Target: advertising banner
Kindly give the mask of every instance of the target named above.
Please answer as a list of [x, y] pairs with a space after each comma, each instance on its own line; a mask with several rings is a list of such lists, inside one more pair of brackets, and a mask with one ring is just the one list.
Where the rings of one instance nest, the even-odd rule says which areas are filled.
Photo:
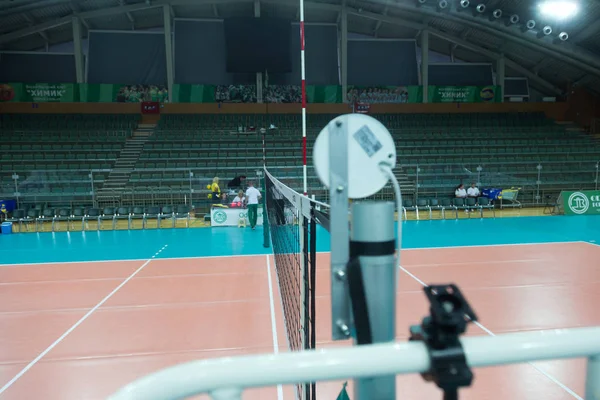
[[75, 102], [79, 101], [79, 94], [77, 90], [77, 84], [70, 84], [28, 83], [2, 83], [0, 86], [0, 102]]
[[[237, 226], [240, 218], [245, 218], [247, 226], [249, 226], [248, 213], [247, 209], [241, 208], [229, 208], [211, 207], [211, 226]], [[263, 208], [259, 206], [258, 210], [257, 219], [257, 226], [263, 225]]]
[[565, 215], [600, 215], [600, 191], [562, 191], [562, 197]]
[[432, 103], [490, 103], [501, 102], [501, 92], [499, 86], [429, 86], [428, 91], [429, 101]]
[[109, 84], [78, 84], [81, 102], [109, 102], [132, 103], [154, 102], [163, 103], [168, 102], [168, 91], [165, 85], [131, 85]]
[[347, 98], [350, 103], [373, 104], [414, 103], [418, 103], [422, 102], [422, 89], [418, 86], [374, 86], [368, 87], [348, 86]]

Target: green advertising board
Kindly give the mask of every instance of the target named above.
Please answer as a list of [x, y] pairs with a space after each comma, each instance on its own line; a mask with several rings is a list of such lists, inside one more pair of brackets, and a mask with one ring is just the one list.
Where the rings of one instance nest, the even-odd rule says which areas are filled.
[[501, 102], [501, 92], [499, 86], [428, 86], [428, 95], [431, 103], [490, 103]]
[[593, 191], [576, 191], [572, 192], [562, 191], [562, 199], [565, 215], [600, 215], [600, 190], [595, 190]]
[[347, 98], [350, 103], [383, 104], [421, 103], [423, 99], [422, 93], [423, 95], [422, 87], [418, 86], [348, 86]]
[[5, 83], [0, 85], [0, 102], [79, 102], [79, 94], [76, 84], [68, 83]]

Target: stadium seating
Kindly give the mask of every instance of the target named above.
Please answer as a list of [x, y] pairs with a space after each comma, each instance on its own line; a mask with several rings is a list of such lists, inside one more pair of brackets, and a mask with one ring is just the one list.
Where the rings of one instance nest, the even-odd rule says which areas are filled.
[[[46, 209], [54, 209], [45, 218], [83, 222], [93, 220], [142, 220], [144, 224], [149, 220], [171, 219], [175, 210], [176, 217], [190, 218], [186, 211], [177, 207], [183, 204], [193, 204], [198, 208], [208, 207], [207, 186], [215, 175], [220, 177], [223, 190], [228, 180], [237, 175], [255, 176], [263, 162], [263, 136], [259, 130], [274, 125], [278, 129], [265, 131], [267, 165], [272, 173], [297, 191], [302, 189], [302, 158], [300, 118], [295, 114], [257, 115], [253, 114], [183, 115], [165, 114], [146, 142], [116, 204], [94, 204], [92, 193], [102, 187], [127, 139], [137, 127], [139, 117], [126, 115], [0, 115], [2, 158], [0, 162], [0, 197], [13, 197], [16, 187], [23, 210], [22, 223], [36, 223]], [[458, 183], [479, 182], [481, 187], [521, 188], [522, 202], [529, 204], [543, 204], [542, 198], [565, 189], [594, 188], [596, 176], [596, 164], [600, 158], [600, 146], [591, 136], [547, 119], [543, 114], [505, 114], [390, 114], [374, 115], [390, 129], [396, 141], [399, 167], [397, 174], [402, 180], [407, 200], [420, 211], [455, 210], [462, 206], [448, 201]], [[312, 144], [319, 132], [335, 115], [309, 114], [307, 131], [309, 190], [327, 202], [327, 194], [311, 168]], [[103, 214], [99, 210], [81, 211], [82, 207], [113, 207], [113, 213]], [[392, 197], [392, 189], [385, 189], [377, 198]], [[67, 217], [62, 209], [70, 210]]]
[[2, 156], [0, 163], [0, 194], [12, 197], [15, 191], [19, 192], [21, 201], [26, 202], [50, 201], [55, 202], [69, 202], [73, 199], [83, 201], [91, 198], [91, 191], [101, 185], [119, 155], [125, 141], [137, 125], [138, 115], [23, 115], [5, 114], [0, 116], [0, 152]]

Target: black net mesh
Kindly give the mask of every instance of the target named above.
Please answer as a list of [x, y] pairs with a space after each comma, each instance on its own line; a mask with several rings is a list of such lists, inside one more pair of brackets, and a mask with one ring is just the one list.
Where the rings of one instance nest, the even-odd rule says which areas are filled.
[[[307, 216], [302, 213], [291, 200], [300, 199], [300, 194], [283, 187], [267, 174], [265, 180], [267, 215], [280, 293], [282, 300], [286, 331], [289, 347], [293, 351], [315, 348], [315, 288], [316, 258], [315, 254], [316, 234], [316, 225], [312, 213]], [[311, 400], [315, 399], [315, 384], [308, 383], [297, 385], [298, 398]]]

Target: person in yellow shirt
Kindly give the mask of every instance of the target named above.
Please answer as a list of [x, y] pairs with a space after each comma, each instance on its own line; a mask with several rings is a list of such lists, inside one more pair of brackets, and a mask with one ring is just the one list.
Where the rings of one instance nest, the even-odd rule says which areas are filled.
[[222, 202], [221, 201], [221, 191], [219, 185], [219, 178], [214, 176], [212, 184], [210, 185], [210, 189], [212, 193], [212, 201], [214, 204]]

